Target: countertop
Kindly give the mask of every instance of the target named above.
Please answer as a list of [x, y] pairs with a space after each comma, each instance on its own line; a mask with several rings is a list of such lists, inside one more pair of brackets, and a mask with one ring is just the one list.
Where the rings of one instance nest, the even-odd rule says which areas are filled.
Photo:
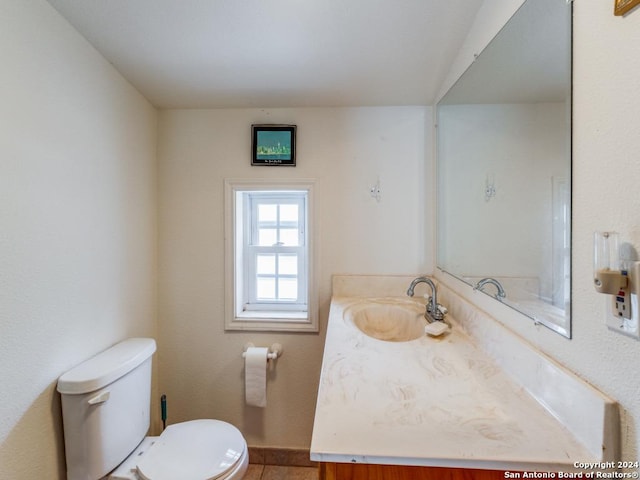
[[568, 429], [499, 367], [473, 340], [450, 315], [446, 318], [453, 326], [448, 333], [438, 338], [426, 336], [406, 342], [388, 342], [368, 337], [343, 316], [344, 310], [364, 302], [397, 302], [411, 308], [425, 308], [406, 297], [379, 299], [335, 295], [331, 302], [311, 447], [311, 457], [314, 461], [477, 468], [506, 470], [573, 471], [574, 462], [599, 461]]

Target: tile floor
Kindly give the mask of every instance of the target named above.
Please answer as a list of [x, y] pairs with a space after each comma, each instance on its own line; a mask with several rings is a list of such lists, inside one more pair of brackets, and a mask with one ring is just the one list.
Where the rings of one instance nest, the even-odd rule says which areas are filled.
[[248, 469], [243, 480], [318, 480], [318, 467], [294, 466], [266, 465], [259, 464], [249, 464]]

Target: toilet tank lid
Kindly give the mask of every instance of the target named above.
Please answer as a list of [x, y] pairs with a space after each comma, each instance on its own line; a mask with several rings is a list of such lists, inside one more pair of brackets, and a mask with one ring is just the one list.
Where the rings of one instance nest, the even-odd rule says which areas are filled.
[[119, 343], [100, 353], [63, 374], [58, 380], [57, 389], [61, 394], [82, 394], [97, 390], [115, 381], [137, 367], [150, 357], [156, 350], [155, 340], [150, 338], [130, 338]]

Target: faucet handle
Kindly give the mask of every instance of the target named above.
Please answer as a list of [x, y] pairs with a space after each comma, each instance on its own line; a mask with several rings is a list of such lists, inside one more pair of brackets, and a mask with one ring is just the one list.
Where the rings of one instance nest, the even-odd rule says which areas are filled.
[[443, 316], [447, 314], [448, 313], [448, 309], [442, 305], [440, 304], [438, 304], [437, 307], [438, 310]]

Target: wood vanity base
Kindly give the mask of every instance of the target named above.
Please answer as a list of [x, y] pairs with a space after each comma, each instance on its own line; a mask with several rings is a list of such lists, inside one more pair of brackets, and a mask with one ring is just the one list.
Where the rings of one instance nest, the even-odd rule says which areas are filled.
[[319, 463], [319, 480], [326, 480], [490, 480], [505, 479], [505, 471], [489, 470], [448, 468], [434, 467], [401, 466], [387, 465], [355, 464], [341, 463]]

